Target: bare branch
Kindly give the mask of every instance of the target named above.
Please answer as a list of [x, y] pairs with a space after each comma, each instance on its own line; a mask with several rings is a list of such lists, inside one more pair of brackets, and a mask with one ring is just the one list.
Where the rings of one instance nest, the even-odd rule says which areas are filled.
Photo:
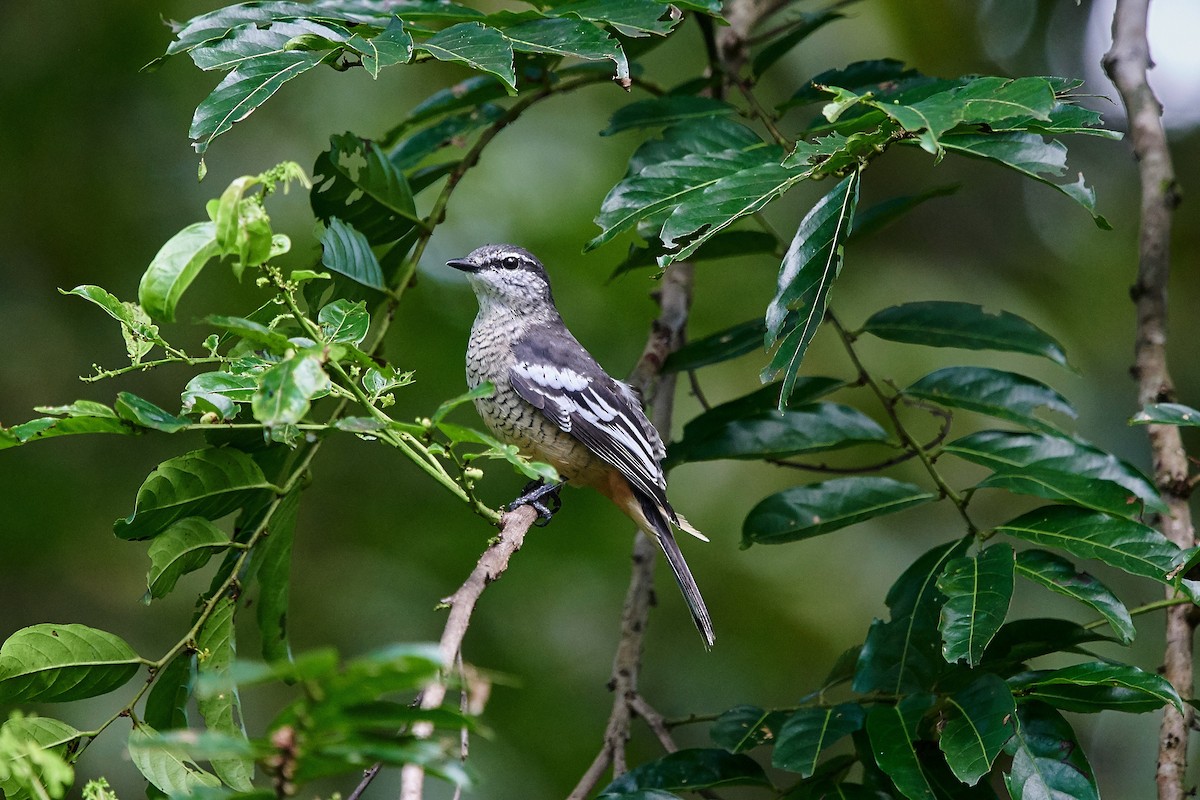
[[[1140, 405], [1173, 400], [1175, 392], [1167, 366], [1167, 295], [1170, 267], [1169, 244], [1173, 213], [1180, 200], [1161, 115], [1162, 109], [1146, 78], [1152, 65], [1147, 34], [1149, 0], [1118, 0], [1113, 19], [1113, 45], [1103, 60], [1105, 70], [1119, 92], [1127, 113], [1130, 137], [1141, 180], [1141, 204], [1137, 279], [1131, 292], [1136, 308], [1135, 363], [1133, 373], [1138, 383], [1138, 397]], [[1187, 457], [1177, 426], [1147, 425], [1157, 486], [1171, 511], [1157, 522], [1162, 533], [1183, 549], [1197, 544], [1187, 499], [1190, 492]], [[1157, 774], [1159, 800], [1182, 800], [1188, 795], [1185, 784], [1188, 738], [1194, 715], [1187, 706], [1183, 716], [1168, 706], [1161, 725]], [[1193, 696], [1193, 640], [1196, 624], [1193, 606], [1177, 605], [1167, 609], [1163, 674], [1183, 697]]]

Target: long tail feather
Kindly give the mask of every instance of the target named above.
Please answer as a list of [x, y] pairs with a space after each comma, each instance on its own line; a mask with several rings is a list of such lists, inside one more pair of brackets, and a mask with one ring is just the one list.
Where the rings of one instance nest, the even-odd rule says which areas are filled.
[[706, 649], [711, 648], [715, 641], [715, 635], [709, 613], [695, 581], [671, 530], [670, 525], [663, 511], [649, 498], [637, 497], [643, 513], [654, 529], [650, 532], [655, 536], [665, 556], [692, 616], [697, 628], [704, 640]]

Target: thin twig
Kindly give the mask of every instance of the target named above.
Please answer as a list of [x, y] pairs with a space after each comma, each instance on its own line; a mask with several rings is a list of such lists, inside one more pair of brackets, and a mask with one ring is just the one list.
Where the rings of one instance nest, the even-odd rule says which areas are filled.
[[[1167, 294], [1170, 267], [1169, 246], [1173, 214], [1180, 198], [1161, 117], [1162, 109], [1146, 77], [1152, 64], [1147, 35], [1149, 0], [1117, 0], [1112, 25], [1113, 45], [1103, 60], [1104, 68], [1121, 96], [1129, 123], [1130, 137], [1141, 180], [1141, 203], [1137, 279], [1131, 292], [1136, 308], [1135, 361], [1133, 372], [1138, 384], [1138, 398], [1141, 405], [1174, 400], [1175, 391], [1167, 366]], [[1156, 484], [1170, 511], [1157, 522], [1166, 537], [1184, 550], [1197, 544], [1188, 502], [1190, 490], [1187, 458], [1177, 426], [1147, 425]], [[1195, 712], [1186, 704], [1183, 715], [1168, 705], [1161, 723], [1156, 777], [1159, 800], [1182, 800], [1187, 796], [1186, 775], [1189, 732]], [[1163, 674], [1183, 698], [1193, 695], [1193, 641], [1197, 620], [1192, 607], [1181, 605], [1167, 609]]]

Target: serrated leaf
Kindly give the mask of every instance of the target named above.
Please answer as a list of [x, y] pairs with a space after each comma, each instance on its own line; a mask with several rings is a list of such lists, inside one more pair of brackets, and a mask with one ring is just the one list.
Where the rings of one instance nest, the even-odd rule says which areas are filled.
[[217, 243], [215, 223], [209, 222], [198, 222], [186, 227], [166, 242], [154, 257], [141, 278], [138, 291], [139, 303], [152, 318], [168, 322], [174, 321], [176, 307], [181, 297], [207, 262], [221, 253]]
[[743, 546], [754, 544], [775, 544], [799, 540], [834, 531], [868, 519], [896, 512], [936, 499], [937, 495], [910, 484], [883, 477], [850, 477], [790, 488], [766, 498], [753, 508], [743, 524]]
[[126, 642], [113, 634], [78, 624], [39, 624], [17, 630], [0, 647], [0, 702], [62, 702], [98, 696], [122, 686], [134, 676], [143, 662]]
[[878, 764], [905, 797], [911, 800], [937, 800], [921, 767], [921, 761], [916, 749], [917, 729], [921, 718], [933, 704], [933, 698], [929, 695], [911, 695], [904, 697], [897, 705], [876, 704], [866, 717], [866, 727], [873, 753]]
[[151, 564], [147, 577], [147, 591], [146, 600], [165, 597], [174, 587], [179, 578], [206, 565], [212, 556], [228, 548], [231, 542], [226, 534], [206, 519], [195, 517], [187, 517], [174, 523], [152, 541], [148, 551]]
[[660, 97], [636, 101], [623, 106], [613, 113], [606, 128], [600, 132], [600, 136], [610, 136], [623, 131], [655, 127], [664, 127], [691, 120], [705, 120], [719, 116], [734, 116], [737, 112], [737, 108], [723, 101], [712, 98], [688, 95], [664, 95]]
[[[763, 376], [784, 374], [780, 403], [781, 409], [790, 395], [804, 355], [818, 327], [824, 318], [831, 286], [842, 270], [844, 244], [851, 230], [858, 198], [859, 173], [855, 172], [845, 178], [808, 212], [799, 226], [780, 267], [776, 294], [766, 310], [766, 346], [770, 348], [783, 340]], [[785, 332], [785, 325], [790, 319], [793, 327]], [[798, 313], [793, 317], [788, 314], [793, 310]]]
[[1054, 553], [1033, 549], [1018, 553], [1016, 561], [1016, 573], [1055, 592], [1082, 602], [1095, 610], [1111, 625], [1123, 644], [1129, 644], [1134, 639], [1135, 629], [1131, 616], [1123, 603], [1102, 583], [1089, 573], [1078, 571], [1072, 562]]
[[590, 21], [611, 25], [624, 36], [639, 37], [651, 34], [666, 36], [682, 20], [682, 16], [671, 6], [657, 0], [572, 0], [546, 9], [545, 13], [561, 16], [571, 16]]
[[363, 302], [355, 303], [345, 299], [337, 299], [321, 308], [317, 321], [325, 341], [331, 343], [348, 343], [354, 345], [360, 344], [365, 338], [370, 325], [370, 317]]
[[321, 263], [327, 268], [365, 286], [382, 291], [386, 289], [380, 264], [370, 247], [370, 243], [364, 234], [336, 217], [328, 219], [328, 224], [320, 239], [323, 250]]
[[154, 787], [170, 796], [189, 796], [204, 788], [215, 788], [221, 786], [220, 780], [214, 775], [198, 767], [180, 746], [171, 746], [152, 728], [144, 723], [134, 726], [128, 738], [128, 750], [130, 758], [136, 768]]
[[787, 717], [786, 712], [768, 711], [751, 705], [739, 705], [721, 714], [713, 723], [708, 733], [713, 741], [733, 753], [739, 753], [775, 740], [778, 734], [779, 728]]
[[587, 61], [611, 60], [615, 67], [615, 79], [619, 82], [629, 82], [629, 63], [619, 42], [604, 31], [589, 22], [563, 18], [549, 18], [533, 20], [504, 28], [502, 32], [512, 45], [514, 51], [577, 58]]
[[314, 214], [330, 226], [335, 219], [344, 221], [365, 236], [368, 242], [377, 245], [398, 239], [419, 223], [412, 191], [406, 178], [375, 142], [346, 133], [330, 136], [330, 148], [319, 155], [313, 167], [313, 183], [309, 198]]
[[981, 305], [943, 301], [924, 301], [890, 307], [875, 313], [864, 323], [862, 331], [892, 341], [933, 346], [1018, 352], [1045, 357], [1064, 366], [1068, 366], [1066, 355], [1058, 342], [1028, 321], [1008, 312], [989, 314]]
[[164, 461], [148, 476], [138, 491], [134, 512], [129, 517], [114, 522], [114, 531], [119, 538], [130, 540], [153, 538], [179, 519], [192, 516], [215, 520], [278, 489], [265, 478], [261, 469], [249, 455], [232, 448], [210, 448], [196, 451]]
[[[220, 683], [224, 680], [235, 656], [235, 635], [234, 618], [237, 602], [229, 597], [222, 597], [197, 635], [197, 649], [203, 656], [198, 663], [201, 678]], [[247, 737], [242, 722], [240, 700], [235, 686], [220, 691], [199, 695], [197, 699], [198, 708], [209, 730], [243, 740]], [[232, 757], [213, 757], [211, 761], [212, 768], [221, 781], [237, 791], [251, 791], [254, 768], [252, 759]]]
[[301, 490], [295, 489], [277, 505], [268, 523], [269, 536], [260, 546], [259, 561], [255, 575], [260, 588], [255, 609], [260, 632], [262, 656], [269, 661], [291, 660], [292, 656], [288, 631], [291, 559]]
[[1073, 419], [1077, 416], [1076, 411], [1064, 397], [1045, 384], [1019, 374], [983, 367], [949, 367], [934, 371], [915, 382], [903, 391], [907, 395], [945, 406], [973, 411], [1020, 424], [1037, 430], [1055, 432], [1058, 428], [1033, 415], [1038, 408], [1045, 408]]
[[733, 754], [721, 749], [696, 749], [678, 750], [653, 761], [639, 765], [616, 779], [602, 790], [601, 794], [625, 795], [638, 790], [684, 790], [693, 791], [724, 786], [749, 785], [770, 786], [769, 782], [762, 768], [754, 760], [743, 754]]
[[1191, 427], [1200, 426], [1200, 411], [1188, 406], [1176, 403], [1158, 403], [1147, 405], [1130, 420], [1130, 425], [1154, 424], [1174, 425], [1184, 427]]
[[191, 424], [189, 420], [170, 413], [149, 401], [127, 392], [119, 392], [114, 407], [119, 417], [140, 427], [156, 430], [167, 433], [173, 433]]
[[797, 773], [806, 778], [814, 774], [821, 752], [844, 737], [862, 728], [866, 717], [863, 707], [855, 703], [842, 703], [835, 706], [804, 708], [794, 713], [780, 728], [772, 757], [772, 767]]
[[190, 650], [185, 650], [174, 657], [158, 674], [147, 698], [143, 714], [143, 721], [158, 730], [179, 729], [186, 728], [188, 724], [188, 715], [187, 710], [197, 676], [197, 654]]
[[1094, 713], [1108, 708], [1132, 713], [1142, 713], [1155, 710], [1169, 704], [1182, 712], [1183, 703], [1178, 694], [1166, 679], [1156, 674], [1147, 672], [1131, 665], [1094, 661], [1055, 670], [1015, 676], [1011, 681], [1015, 695], [1038, 699], [1063, 710], [1084, 713]]
[[1013, 800], [1099, 800], [1100, 796], [1092, 769], [1071, 726], [1063, 716], [1051, 707], [1036, 701], [1019, 704], [1017, 711], [1019, 725], [1016, 733], [1005, 749], [1012, 757], [1012, 763], [1003, 778]]
[[441, 61], [457, 61], [477, 70], [494, 74], [515, 91], [516, 76], [514, 70], [512, 45], [500, 31], [477, 22], [463, 22], [443, 29], [428, 39], [414, 44], [415, 49], [424, 51]]
[[1113, 517], [1099, 512], [1068, 506], [1047, 506], [1027, 513], [997, 527], [997, 531], [1036, 544], [1058, 548], [1080, 558], [1093, 558], [1130, 573], [1165, 582], [1181, 551], [1156, 529], [1131, 520]]
[[1015, 701], [1009, 688], [1003, 679], [993, 673], [984, 673], [968, 686], [947, 698], [948, 703], [939, 743], [949, 766], [959, 780], [972, 786], [989, 772], [994, 760], [1014, 734], [1017, 726]]
[[781, 412], [774, 410], [753, 412], [742, 417], [714, 422], [714, 417], [703, 415], [685, 426], [683, 439], [669, 447], [667, 462], [671, 464], [729, 458], [740, 459], [780, 458], [793, 455], [839, 449], [861, 443], [886, 441], [889, 435], [879, 425], [856, 409], [840, 404], [824, 402], [798, 406]]
[[938, 589], [947, 597], [942, 607], [939, 625], [943, 640], [942, 653], [947, 662], [954, 663], [965, 659], [970, 667], [978, 665], [988, 644], [1004, 622], [1014, 590], [1014, 551], [1010, 545], [998, 544], [986, 548], [977, 555], [955, 559], [949, 562], [937, 582]]
[[373, 78], [378, 78], [379, 72], [383, 67], [407, 63], [411, 58], [413, 51], [413, 41], [411, 36], [405, 29], [403, 20], [398, 17], [393, 17], [384, 30], [372, 37], [366, 37], [357, 33], [346, 40], [346, 45], [360, 54], [362, 65]]
[[320, 354], [301, 351], [273, 366], [264, 373], [252, 400], [251, 407], [255, 418], [268, 426], [296, 424], [302, 421], [308, 413], [313, 399], [328, 392], [332, 384], [323, 367]]

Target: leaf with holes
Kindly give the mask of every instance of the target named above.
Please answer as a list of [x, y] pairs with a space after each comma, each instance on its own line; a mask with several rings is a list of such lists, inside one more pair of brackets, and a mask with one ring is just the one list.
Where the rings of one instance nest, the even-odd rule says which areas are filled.
[[268, 426], [300, 423], [308, 413], [313, 399], [328, 393], [331, 382], [323, 367], [320, 354], [301, 351], [273, 366], [264, 373], [251, 404], [253, 414], [256, 419]]
[[320, 154], [313, 167], [313, 185], [310, 191], [310, 203], [316, 216], [331, 226], [334, 219], [342, 220], [364, 235], [371, 244], [377, 245], [398, 239], [419, 223], [412, 191], [403, 173], [395, 167], [383, 150], [372, 141], [346, 133], [330, 136], [330, 148]]
[[38, 624], [15, 631], [0, 647], [0, 702], [62, 702], [87, 698], [105, 694], [123, 685], [133, 677], [143, 662], [126, 642], [113, 634], [78, 624]]
[[712, 740], [732, 753], [740, 753], [775, 740], [778, 735], [779, 729], [787, 717], [787, 713], [780, 711], [768, 711], [751, 705], [739, 705], [721, 714], [714, 722], [708, 734]]
[[950, 560], [937, 582], [938, 589], [947, 597], [941, 611], [939, 626], [943, 637], [942, 653], [947, 662], [953, 663], [964, 660], [972, 667], [978, 665], [988, 644], [1004, 622], [1014, 590], [1014, 552], [1012, 546], [1000, 544], [988, 547], [977, 555]]

